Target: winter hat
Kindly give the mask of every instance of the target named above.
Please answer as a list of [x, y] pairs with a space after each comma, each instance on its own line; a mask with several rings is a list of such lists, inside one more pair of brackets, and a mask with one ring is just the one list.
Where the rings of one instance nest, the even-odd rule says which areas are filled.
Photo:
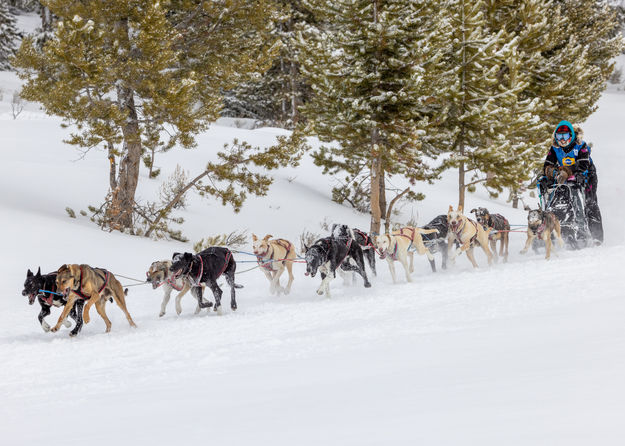
[[556, 128], [554, 132], [554, 138], [556, 133], [570, 133], [571, 135], [571, 140], [575, 142], [576, 134], [573, 127], [573, 126], [569, 121], [563, 120], [556, 126]]

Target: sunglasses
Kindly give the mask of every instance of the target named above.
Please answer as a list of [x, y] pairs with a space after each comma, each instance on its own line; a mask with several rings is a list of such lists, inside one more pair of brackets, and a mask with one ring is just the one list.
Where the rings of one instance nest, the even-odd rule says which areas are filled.
[[569, 133], [556, 133], [555, 137], [557, 141], [567, 141], [571, 139], [571, 134]]

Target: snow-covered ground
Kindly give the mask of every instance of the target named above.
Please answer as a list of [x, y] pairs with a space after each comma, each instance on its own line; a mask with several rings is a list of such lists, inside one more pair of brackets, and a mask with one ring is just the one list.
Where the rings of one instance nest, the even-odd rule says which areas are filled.
[[[65, 207], [78, 211], [101, 201], [107, 190], [108, 163], [104, 151], [93, 150], [85, 155], [61, 142], [68, 134], [58, 119], [47, 116], [31, 103], [15, 121], [11, 113], [11, 91], [20, 85], [14, 75], [0, 72], [4, 98], [0, 103], [0, 248], [0, 287], [5, 291], [0, 303], [0, 439], [3, 444], [193, 444], [198, 441], [219, 444], [327, 445], [404, 444], [453, 445], [622, 445], [625, 437], [622, 420], [625, 410], [625, 305], [623, 188], [619, 174], [625, 159], [620, 131], [625, 114], [625, 93], [608, 92], [584, 127], [599, 173], [599, 198], [605, 221], [606, 245], [577, 252], [561, 252], [548, 263], [539, 255], [519, 255], [525, 235], [512, 233], [510, 262], [486, 268], [483, 253], [476, 254], [482, 268], [474, 272], [465, 256], [448, 270], [432, 274], [425, 258], [417, 257], [413, 283], [393, 285], [385, 263], [378, 261], [379, 274], [370, 289], [333, 282], [331, 300], [314, 294], [320, 280], [303, 277], [304, 266], [296, 263], [294, 287], [290, 296], [270, 297], [268, 283], [258, 269], [237, 276], [239, 311], [193, 315], [193, 298], [184, 297], [182, 316], [176, 316], [172, 301], [165, 316], [158, 318], [162, 291], [143, 286], [129, 288], [128, 307], [139, 328], [131, 329], [115, 304], [106, 306], [114, 327], [109, 335], [96, 312], [77, 338], [70, 339], [66, 328], [55, 334], [42, 332], [37, 319], [38, 305], [30, 306], [20, 293], [27, 268], [52, 271], [64, 263], [85, 263], [106, 267], [114, 273], [141, 278], [153, 260], [169, 258], [174, 251], [192, 251], [192, 244], [150, 240], [101, 231], [85, 217], [68, 218]], [[280, 169], [268, 197], [250, 198], [238, 215], [214, 201], [190, 196], [182, 230], [194, 242], [209, 235], [240, 229], [297, 240], [304, 229], [319, 233], [322, 220], [368, 228], [368, 217], [330, 201], [332, 178], [324, 177], [308, 158], [299, 169]], [[198, 138], [199, 148], [190, 151], [176, 150], [156, 156], [162, 177], [151, 181], [142, 170], [139, 198], [154, 200], [160, 183], [179, 164], [193, 176], [223, 144], [237, 137], [256, 145], [271, 144], [282, 129], [244, 129], [216, 125]], [[405, 221], [414, 214], [422, 224], [457, 202], [454, 172], [434, 186], [425, 185], [426, 200], [401, 209]], [[526, 213], [480, 191], [468, 196], [467, 209], [481, 205], [507, 216], [512, 224], [524, 224]], [[53, 323], [61, 312], [57, 308], [47, 320]], [[253, 266], [242, 262], [239, 271]], [[239, 262], [252, 259], [238, 254]]]

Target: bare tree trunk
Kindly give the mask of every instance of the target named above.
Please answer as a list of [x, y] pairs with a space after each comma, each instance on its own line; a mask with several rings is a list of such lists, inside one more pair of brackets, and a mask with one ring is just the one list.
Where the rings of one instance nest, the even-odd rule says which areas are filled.
[[378, 142], [378, 129], [372, 129], [371, 140], [372, 152], [371, 171], [370, 194], [371, 220], [370, 231], [375, 234], [379, 234], [381, 226], [380, 191], [382, 179], [382, 161], [377, 144]]
[[114, 146], [112, 142], [108, 141], [107, 143], [108, 147], [108, 157], [110, 165], [109, 177], [109, 181], [111, 190], [115, 190], [117, 187], [117, 166], [116, 162]]
[[[458, 207], [462, 206], [464, 209], [465, 197], [465, 164], [462, 160], [459, 165], [458, 171], [459, 185], [458, 184], [459, 190], [459, 194]], [[459, 145], [459, 152], [460, 156], [464, 156], [464, 143], [462, 140]]]
[[386, 214], [385, 225], [385, 232], [388, 233], [390, 232], [390, 224], [393, 207], [400, 198], [410, 191], [410, 187], [405, 189], [401, 193], [396, 195], [391, 201], [388, 207], [388, 210]]
[[380, 191], [379, 193], [380, 197], [379, 202], [380, 200], [380, 213], [383, 219], [385, 219], [385, 227], [389, 227], [387, 222], [391, 215], [387, 213], [387, 202], [386, 198], [385, 177], [385, 171], [382, 165], [380, 175], [381, 179], [380, 180]]

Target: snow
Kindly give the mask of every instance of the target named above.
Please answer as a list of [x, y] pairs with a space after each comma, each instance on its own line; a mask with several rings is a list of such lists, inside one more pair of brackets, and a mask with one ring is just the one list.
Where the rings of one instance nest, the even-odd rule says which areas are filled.
[[[65, 327], [55, 334], [43, 332], [36, 319], [39, 305], [29, 306], [20, 293], [27, 268], [52, 271], [65, 263], [89, 263], [129, 277], [142, 278], [152, 261], [171, 257], [174, 251], [191, 251], [193, 243], [208, 235], [246, 229], [263, 237], [267, 233], [296, 242], [304, 229], [321, 234], [323, 219], [368, 228], [368, 217], [330, 201], [333, 178], [323, 176], [307, 157], [297, 169], [280, 169], [267, 197], [250, 197], [238, 215], [213, 200], [190, 196], [182, 230], [191, 243], [152, 240], [101, 231], [78, 211], [103, 200], [108, 182], [106, 151], [94, 149], [84, 154], [61, 142], [70, 132], [31, 103], [15, 121], [10, 112], [11, 91], [20, 85], [14, 74], [0, 72], [0, 87], [5, 93], [0, 105], [0, 190], [1, 288], [6, 291], [0, 301], [0, 436], [3, 444], [144, 444], [163, 445], [208, 442], [217, 444], [330, 445], [404, 444], [467, 445], [621, 445], [625, 435], [622, 419], [625, 408], [625, 337], [623, 191], [619, 176], [625, 158], [619, 129], [624, 116], [625, 94], [613, 90], [603, 95], [597, 112], [583, 126], [599, 171], [599, 198], [605, 221], [606, 245], [577, 252], [561, 251], [548, 263], [538, 254], [519, 255], [525, 235], [511, 234], [510, 262], [487, 268], [484, 253], [476, 253], [481, 269], [474, 271], [463, 255], [448, 270], [432, 274], [425, 257], [415, 257], [414, 283], [392, 283], [386, 263], [378, 261], [379, 276], [371, 278], [373, 287], [344, 286], [341, 279], [333, 280], [331, 300], [315, 295], [320, 279], [304, 277], [304, 264], [294, 264], [295, 279], [291, 296], [269, 296], [269, 283], [258, 269], [237, 276], [238, 312], [192, 314], [196, 303], [189, 295], [182, 298], [183, 314], [176, 316], [172, 298], [166, 316], [158, 318], [162, 293], [147, 286], [129, 287], [128, 308], [139, 328], [131, 329], [117, 306], [107, 305], [113, 332], [104, 335], [104, 324], [96, 312], [77, 338], [71, 340]], [[142, 169], [138, 197], [155, 200], [161, 182], [179, 164], [194, 176], [225, 143], [237, 138], [261, 146], [272, 144], [283, 129], [239, 129], [231, 120], [199, 136], [197, 150], [174, 149], [155, 158], [162, 177], [152, 181]], [[426, 200], [401, 207], [404, 222], [414, 214], [422, 225], [457, 202], [456, 173], [451, 172], [435, 185], [418, 185]], [[527, 214], [479, 189], [468, 197], [467, 210], [481, 205], [505, 215], [512, 224], [524, 224]], [[70, 220], [64, 208], [73, 208], [79, 217]], [[61, 310], [54, 308], [48, 322], [55, 322]], [[238, 261], [250, 261], [250, 257], [237, 254]], [[239, 271], [255, 264], [239, 263]]]

